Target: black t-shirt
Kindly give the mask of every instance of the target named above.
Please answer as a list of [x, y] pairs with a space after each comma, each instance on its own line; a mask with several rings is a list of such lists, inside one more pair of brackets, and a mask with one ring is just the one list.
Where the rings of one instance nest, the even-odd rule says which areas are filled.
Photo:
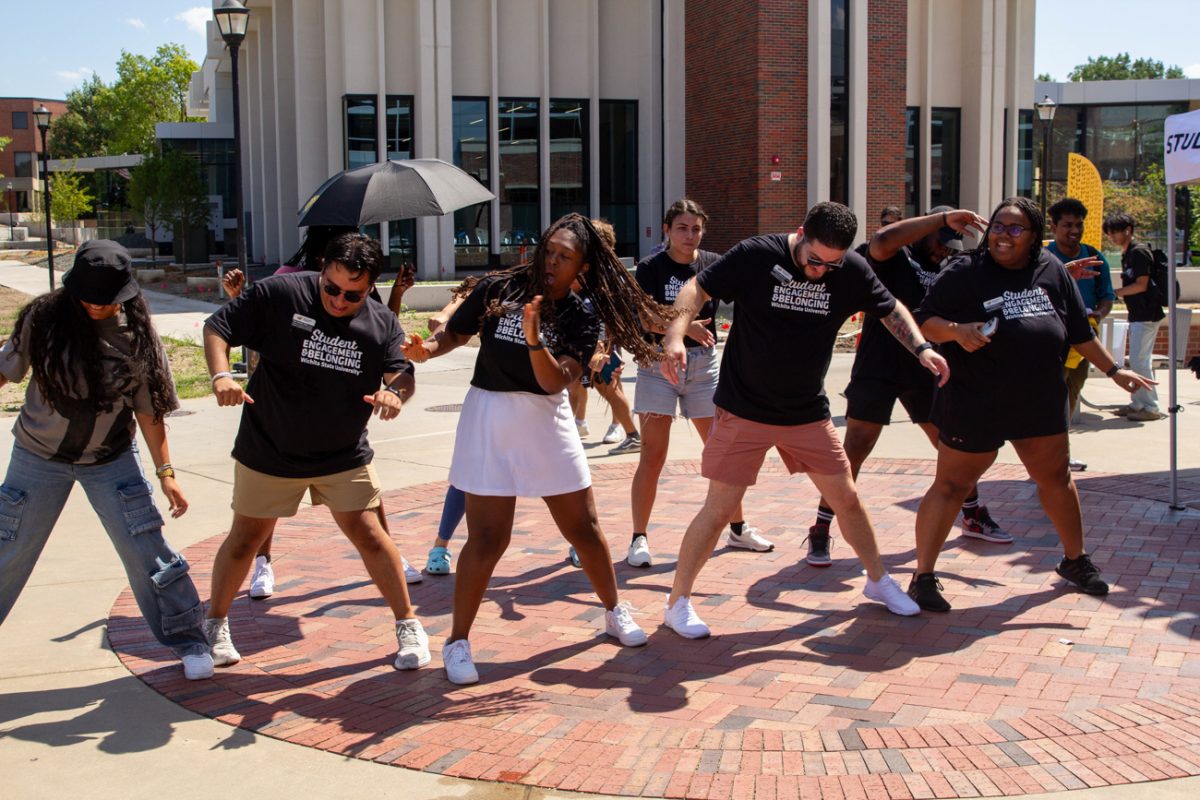
[[[502, 316], [485, 316], [492, 300], [520, 296], [519, 283], [525, 278], [514, 278], [512, 286], [507, 279], [491, 276], [479, 282], [448, 322], [448, 329], [457, 334], [468, 336], [479, 333], [480, 349], [471, 383], [481, 389], [502, 392], [524, 392], [547, 395], [537, 382], [523, 330], [523, 307], [519, 306]], [[570, 356], [585, 369], [598, 341], [599, 322], [577, 294], [571, 293], [555, 303], [543, 299], [541, 338], [554, 357]]]
[[[670, 306], [674, 303], [679, 291], [690, 279], [719, 258], [716, 253], [700, 250], [695, 260], [690, 264], [684, 264], [674, 261], [665, 250], [643, 260], [638, 264], [635, 276], [636, 280], [643, 290], [659, 303]], [[716, 317], [719, 301], [711, 299], [701, 307], [695, 318], [710, 320], [708, 328], [715, 338], [717, 333]], [[647, 332], [646, 340], [660, 345], [664, 335]], [[686, 347], [698, 347], [700, 343], [686, 336], [684, 342]]]
[[935, 413], [952, 413], [957, 404], [971, 404], [974, 418], [1002, 420], [1065, 413], [1066, 393], [1062, 367], [1070, 345], [1087, 343], [1094, 337], [1078, 287], [1057, 258], [1043, 249], [1036, 265], [1018, 270], [1010, 270], [974, 253], [956, 258], [943, 269], [914, 315], [920, 323], [935, 316], [961, 324], [998, 318], [998, 326], [989, 344], [970, 354], [956, 342], [943, 343], [938, 349], [950, 365], [950, 380], [937, 394]]
[[319, 273], [305, 272], [278, 276], [257, 282], [207, 320], [206, 325], [233, 346], [246, 345], [262, 355], [246, 389], [256, 402], [244, 405], [242, 418], [232, 456], [250, 469], [281, 477], [316, 477], [360, 467], [370, 462], [374, 454], [367, 441], [366, 426], [373, 409], [362, 398], [379, 390], [384, 374], [412, 370], [402, 351], [404, 335], [393, 312], [369, 298], [352, 318], [335, 318], [326, 313], [320, 300]]
[[[852, 370], [852, 378], [858, 376], [883, 378], [906, 384], [935, 379], [905, 347], [875, 318], [868, 316], [863, 325], [862, 334]], [[890, 258], [880, 262], [868, 257], [868, 263], [888, 291], [909, 309], [916, 309], [923, 300], [928, 289], [938, 274], [941, 265], [930, 264], [907, 247], [903, 247]]]
[[896, 301], [861, 257], [848, 251], [843, 267], [827, 272], [820, 282], [807, 281], [801, 268], [795, 266], [788, 246], [788, 234], [773, 234], [746, 239], [697, 275], [700, 288], [716, 299], [735, 303], [732, 329], [725, 346], [715, 404], [747, 420], [776, 425], [799, 425], [829, 418], [828, 400], [822, 388], [839, 328], [852, 314], [861, 311], [880, 317], [893, 311]]
[[[1136, 282], [1138, 278], [1144, 275], [1153, 278], [1154, 262], [1153, 254], [1149, 246], [1139, 243], [1130, 246], [1122, 255], [1122, 286], [1126, 287]], [[1127, 306], [1128, 322], [1157, 322], [1165, 317], [1161, 304], [1158, 300], [1152, 284], [1148, 284], [1145, 292], [1123, 298]]]

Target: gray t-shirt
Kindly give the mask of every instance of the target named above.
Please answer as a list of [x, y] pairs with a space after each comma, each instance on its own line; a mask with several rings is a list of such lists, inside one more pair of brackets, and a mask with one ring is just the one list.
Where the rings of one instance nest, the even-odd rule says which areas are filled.
[[[150, 393], [140, 370], [130, 363], [132, 342], [123, 312], [107, 320], [95, 321], [93, 325], [99, 338], [104, 377], [117, 391], [118, 397], [110, 411], [96, 413], [78, 399], [79, 413], [60, 414], [47, 402], [35, 380], [30, 382], [22, 409], [12, 430], [18, 445], [47, 460], [77, 464], [97, 464], [110, 460], [128, 449], [136, 432], [135, 413], [153, 413]], [[29, 337], [14, 335], [0, 349], [0, 371], [9, 381], [20, 382], [29, 370]], [[172, 396], [172, 409], [178, 407], [178, 401]], [[82, 395], [86, 389], [81, 385], [77, 388]], [[19, 339], [19, 347], [13, 343]]]

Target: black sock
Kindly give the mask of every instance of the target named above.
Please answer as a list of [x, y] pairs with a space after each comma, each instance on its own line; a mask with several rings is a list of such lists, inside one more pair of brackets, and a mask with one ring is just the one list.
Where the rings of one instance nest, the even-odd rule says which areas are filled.
[[816, 526], [822, 526], [828, 528], [833, 520], [835, 515], [834, 511], [830, 508], [824, 505], [819, 505], [817, 512]]
[[730, 527], [734, 534], [741, 536], [745, 522], [743, 521], [734, 522], [730, 522]]
[[647, 543], [648, 539], [646, 532], [633, 532], [631, 540], [631, 545], [639, 536], [643, 537], [647, 537]]
[[627, 438], [638, 439], [640, 438], [639, 433], [635, 430], [631, 431], [626, 431], [625, 434]]
[[977, 489], [972, 491], [970, 495], [963, 501], [962, 508], [962, 513], [965, 518], [973, 518], [977, 513], [979, 506], [979, 497]]

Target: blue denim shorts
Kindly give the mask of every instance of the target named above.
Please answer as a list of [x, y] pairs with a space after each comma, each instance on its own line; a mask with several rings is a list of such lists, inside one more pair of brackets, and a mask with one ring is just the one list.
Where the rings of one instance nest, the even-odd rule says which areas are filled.
[[658, 362], [647, 368], [639, 366], [635, 387], [634, 414], [656, 414], [674, 417], [677, 409], [685, 419], [711, 418], [716, 414], [713, 399], [719, 375], [719, 362], [715, 347], [694, 347], [687, 350], [687, 368], [679, 384], [671, 384], [662, 374]]

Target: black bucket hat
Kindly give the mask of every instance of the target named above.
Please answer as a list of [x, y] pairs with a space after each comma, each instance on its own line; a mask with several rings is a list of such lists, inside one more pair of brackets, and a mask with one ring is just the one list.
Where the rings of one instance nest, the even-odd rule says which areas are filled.
[[111, 305], [125, 302], [138, 294], [140, 289], [132, 270], [130, 254], [123, 246], [112, 240], [97, 239], [86, 242], [76, 252], [73, 267], [63, 276], [62, 285], [76, 299], [93, 305]]

